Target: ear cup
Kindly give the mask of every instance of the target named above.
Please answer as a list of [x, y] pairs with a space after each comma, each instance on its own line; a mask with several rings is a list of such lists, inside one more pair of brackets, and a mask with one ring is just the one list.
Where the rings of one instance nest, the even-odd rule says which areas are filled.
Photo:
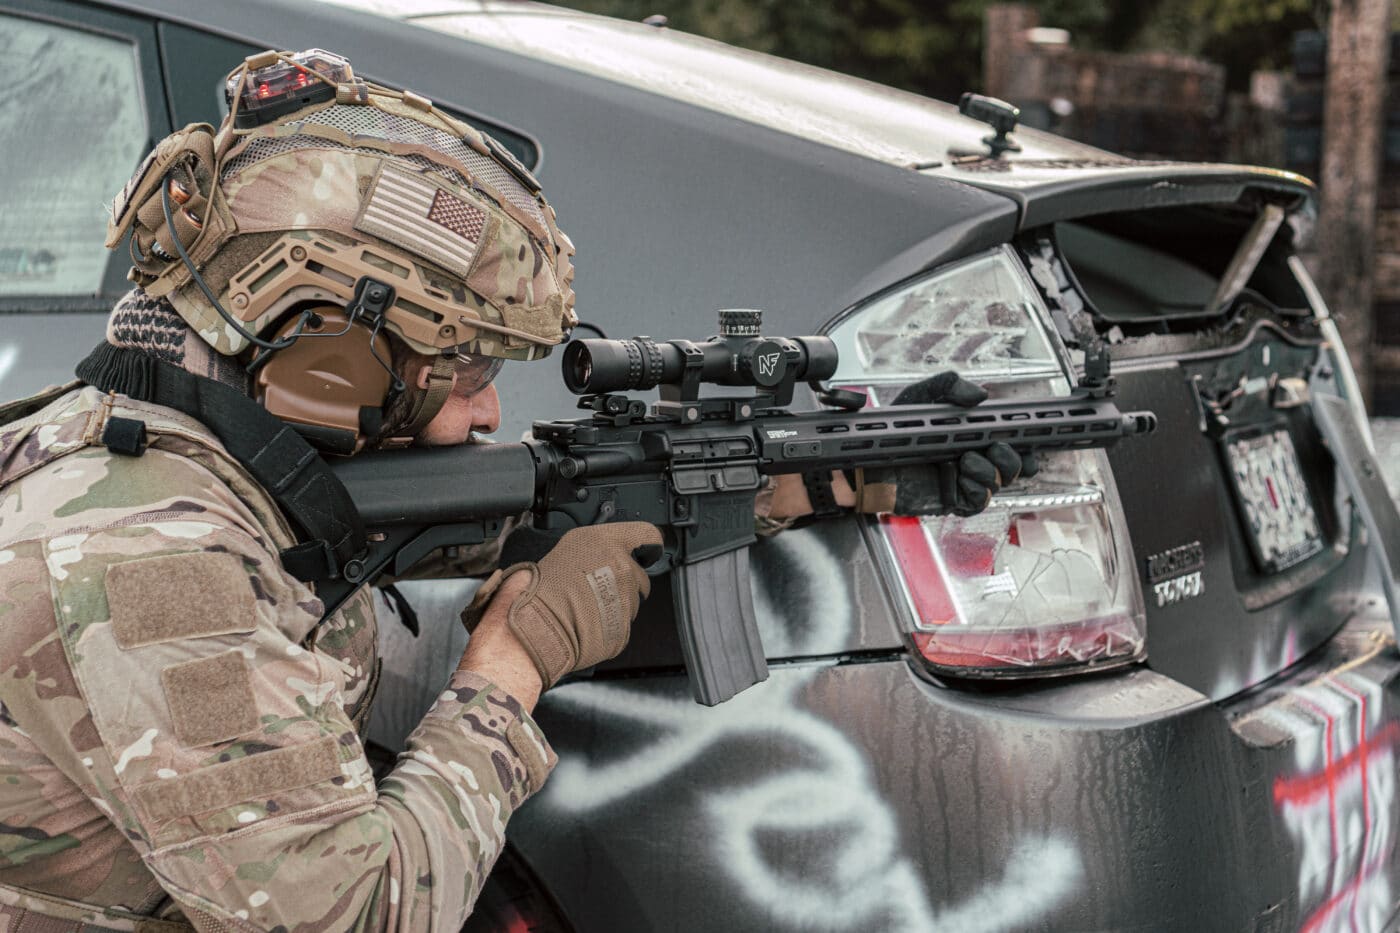
[[[361, 448], [366, 440], [361, 431], [361, 408], [380, 408], [385, 404], [392, 381], [390, 374], [374, 357], [369, 329], [359, 324], [349, 325], [343, 309], [329, 306], [316, 309], [321, 319], [320, 327], [305, 326], [302, 336], [289, 347], [275, 352], [256, 373], [255, 397], [270, 413], [291, 424], [314, 445], [327, 452], [347, 455]], [[374, 345], [382, 359], [390, 359], [389, 339], [381, 333], [373, 337]], [[278, 331], [276, 339], [283, 339], [295, 328], [298, 318], [293, 318]]]

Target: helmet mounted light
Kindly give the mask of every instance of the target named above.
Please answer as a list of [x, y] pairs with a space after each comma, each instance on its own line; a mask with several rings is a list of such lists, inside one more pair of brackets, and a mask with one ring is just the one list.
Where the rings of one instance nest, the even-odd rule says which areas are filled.
[[288, 55], [262, 53], [249, 59], [246, 69], [240, 69], [227, 79], [224, 92], [226, 102], [233, 111], [235, 98], [238, 102], [233, 121], [237, 129], [248, 129], [268, 123], [280, 116], [300, 110], [310, 105], [335, 99], [337, 85], [351, 83], [355, 79], [350, 64], [344, 57], [319, 49], [312, 49]]

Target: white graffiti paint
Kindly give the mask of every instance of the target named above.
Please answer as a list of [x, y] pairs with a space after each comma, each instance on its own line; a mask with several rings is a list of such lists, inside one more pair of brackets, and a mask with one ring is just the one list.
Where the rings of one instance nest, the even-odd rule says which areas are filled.
[[1306, 933], [1381, 930], [1394, 909], [1390, 868], [1397, 840], [1397, 743], [1400, 739], [1400, 726], [1383, 718], [1383, 685], [1354, 672], [1340, 672], [1298, 689], [1264, 713], [1268, 720], [1294, 737], [1297, 772], [1274, 782], [1273, 798], [1301, 854], [1298, 884], [1300, 906], [1306, 915], [1301, 928]]
[[980, 933], [1021, 929], [1042, 918], [1067, 897], [1082, 880], [1083, 868], [1076, 849], [1065, 841], [1049, 837], [1029, 837], [1020, 841], [1011, 854], [1002, 877], [957, 906], [940, 912], [935, 919], [934, 929]]
[[[917, 931], [948, 929], [980, 933], [1015, 929], [1060, 905], [1080, 882], [1084, 870], [1076, 849], [1063, 841], [1042, 837], [1024, 838], [1010, 854], [1003, 873], [953, 907], [935, 910], [915, 862], [903, 853], [896, 809], [882, 795], [862, 750], [835, 726], [801, 706], [797, 695], [820, 674], [824, 664], [773, 670], [768, 681], [715, 708], [702, 708], [687, 699], [665, 700], [617, 685], [579, 684], [556, 689], [552, 699], [583, 714], [600, 716], [653, 738], [642, 746], [601, 764], [565, 756], [544, 791], [550, 805], [576, 814], [602, 808], [671, 779], [684, 780], [684, 768], [713, 754], [716, 744], [756, 741], [791, 751], [793, 767], [742, 786], [721, 786], [703, 797], [702, 806], [714, 829], [715, 857], [742, 896], [770, 913], [773, 924], [799, 928]], [[772, 543], [785, 549], [784, 558], [811, 569], [811, 605], [829, 608], [805, 632], [790, 634], [779, 648], [765, 630], [770, 649], [800, 655], [832, 644], [832, 636], [853, 623], [847, 573], [812, 537], [793, 534]], [[759, 840], [777, 834], [808, 853], [827, 847], [820, 857], [804, 857], [798, 866], [783, 866]], [[768, 597], [755, 593], [758, 612], [766, 613]]]

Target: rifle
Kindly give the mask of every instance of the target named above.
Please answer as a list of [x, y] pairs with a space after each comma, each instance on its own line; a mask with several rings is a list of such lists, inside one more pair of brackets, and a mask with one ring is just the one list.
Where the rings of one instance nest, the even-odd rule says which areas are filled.
[[[499, 536], [506, 519], [531, 510], [536, 528], [561, 529], [610, 521], [641, 520], [661, 527], [666, 537], [665, 557], [648, 572], [671, 572], [675, 620], [695, 700], [710, 707], [767, 678], [767, 664], [753, 613], [747, 548], [754, 543], [754, 502], [765, 475], [940, 463], [1000, 441], [1025, 451], [1108, 447], [1124, 436], [1151, 432], [1157, 423], [1153, 412], [1121, 413], [1114, 403], [1106, 356], [1090, 354], [1084, 379], [1069, 397], [982, 404], [968, 410], [947, 405], [905, 405], [880, 409], [863, 408], [865, 396], [838, 390], [818, 395], [832, 409], [789, 412], [796, 380], [805, 379], [816, 389], [837, 370], [837, 347], [828, 337], [761, 337], [759, 311], [720, 311], [720, 334], [705, 341], [576, 339], [565, 346], [564, 381], [592, 414], [579, 419], [534, 422], [532, 439], [521, 442], [366, 453], [332, 463], [371, 534], [367, 556], [318, 589], [329, 614], [360, 586], [385, 574], [403, 574], [425, 555], [441, 547], [478, 544]], [[743, 397], [700, 398], [702, 384], [751, 387]], [[661, 399], [651, 407], [621, 392], [659, 387]]]

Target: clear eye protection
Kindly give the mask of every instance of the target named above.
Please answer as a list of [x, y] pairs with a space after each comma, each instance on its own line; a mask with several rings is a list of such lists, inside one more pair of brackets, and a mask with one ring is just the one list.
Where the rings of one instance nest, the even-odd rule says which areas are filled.
[[456, 378], [455, 394], [467, 396], [474, 395], [487, 387], [499, 372], [504, 362], [503, 358], [480, 355], [473, 355], [458, 353], [454, 361], [454, 370]]

